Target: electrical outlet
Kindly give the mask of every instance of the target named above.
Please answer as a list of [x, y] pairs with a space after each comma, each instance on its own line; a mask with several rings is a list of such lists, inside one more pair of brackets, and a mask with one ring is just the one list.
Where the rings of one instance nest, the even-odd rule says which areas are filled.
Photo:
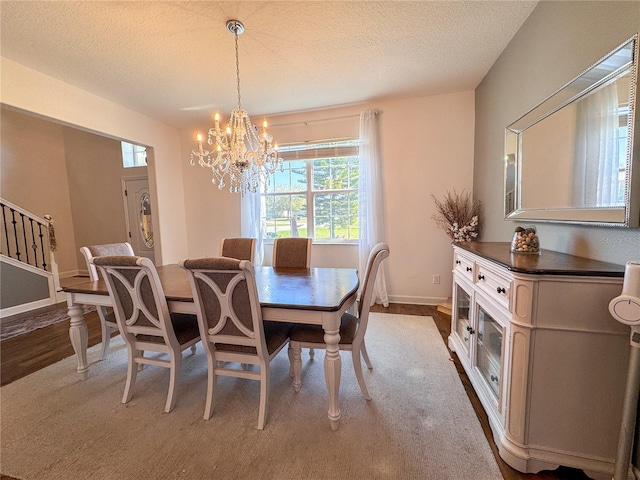
[[434, 274], [433, 277], [433, 284], [440, 284], [440, 275], [438, 274]]

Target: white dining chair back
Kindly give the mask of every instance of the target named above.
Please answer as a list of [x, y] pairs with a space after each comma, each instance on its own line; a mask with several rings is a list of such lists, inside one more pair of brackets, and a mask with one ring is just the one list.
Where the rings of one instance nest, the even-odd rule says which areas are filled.
[[[208, 362], [208, 381], [204, 415], [204, 419], [208, 420], [213, 415], [215, 388], [217, 376], [228, 376], [256, 380], [260, 381], [260, 399], [257, 429], [263, 429], [267, 421], [270, 377], [270, 362], [287, 343], [291, 326], [286, 323], [263, 321], [257, 290], [253, 266], [249, 261], [220, 257], [182, 260], [180, 264], [188, 273], [195, 303], [200, 331]], [[257, 371], [246, 367], [253, 364], [258, 367]]]
[[90, 262], [91, 258], [101, 256], [136, 256], [130, 243], [126, 242], [119, 242], [121, 243], [100, 244], [81, 247], [80, 251], [85, 258], [90, 279], [93, 281], [98, 280], [99, 277], [97, 267]]
[[[362, 355], [369, 370], [373, 368], [367, 352], [364, 339], [369, 319], [369, 315], [376, 276], [381, 262], [389, 256], [390, 251], [388, 245], [384, 243], [378, 243], [373, 248], [369, 255], [361, 289], [356, 316], [347, 312], [343, 314], [341, 320], [339, 350], [352, 351], [352, 356], [356, 377], [362, 393], [366, 400], [371, 399], [364, 380], [361, 362]], [[307, 347], [313, 349], [323, 349], [327, 347], [324, 341], [324, 329], [318, 325], [296, 325], [291, 332], [289, 357], [292, 363], [294, 382], [294, 390], [299, 391], [301, 387], [301, 349]]]
[[[112, 256], [116, 255], [131, 256], [135, 255], [131, 244], [127, 242], [117, 243], [93, 245], [79, 248], [85, 259], [90, 279], [93, 281], [99, 280], [98, 272], [96, 266], [91, 263], [91, 258], [102, 256]], [[112, 334], [119, 329], [112, 309], [104, 306], [97, 306], [96, 309], [101, 323], [102, 345], [100, 355], [100, 360], [104, 360], [108, 351]]]
[[[128, 349], [128, 363], [127, 378], [122, 403], [126, 403], [130, 401], [140, 365], [152, 365], [168, 368], [170, 372], [169, 388], [164, 411], [168, 413], [174, 408], [176, 401], [182, 361], [182, 351], [188, 348], [195, 354], [196, 344], [201, 340], [196, 315], [169, 313], [166, 298], [155, 267], [149, 258], [134, 256], [102, 256], [92, 258], [91, 262], [97, 266], [106, 281], [108, 290], [113, 302], [115, 315], [117, 323]], [[149, 357], [145, 357], [145, 350], [167, 355]]]

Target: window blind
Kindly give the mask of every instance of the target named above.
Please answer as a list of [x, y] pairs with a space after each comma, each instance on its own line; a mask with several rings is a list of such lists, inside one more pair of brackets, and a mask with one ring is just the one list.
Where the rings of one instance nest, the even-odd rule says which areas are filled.
[[323, 141], [284, 145], [279, 148], [278, 153], [279, 157], [284, 161], [301, 160], [309, 160], [319, 158], [337, 158], [358, 155], [358, 147], [359, 143], [358, 139], [342, 139], [340, 140]]

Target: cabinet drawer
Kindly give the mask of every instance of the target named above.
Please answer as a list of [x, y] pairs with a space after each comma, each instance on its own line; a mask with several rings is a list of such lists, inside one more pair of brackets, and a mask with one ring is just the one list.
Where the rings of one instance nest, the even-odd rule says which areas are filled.
[[454, 271], [459, 273], [463, 277], [467, 279], [472, 282], [474, 281], [474, 261], [456, 252], [454, 256]]
[[509, 302], [511, 286], [512, 283], [510, 278], [504, 276], [480, 264], [476, 264], [477, 272], [475, 280], [478, 287], [492, 299], [496, 300], [500, 305], [509, 310]]

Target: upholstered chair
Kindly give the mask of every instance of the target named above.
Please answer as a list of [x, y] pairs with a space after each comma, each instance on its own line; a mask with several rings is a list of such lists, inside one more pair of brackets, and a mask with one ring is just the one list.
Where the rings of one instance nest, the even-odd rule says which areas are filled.
[[253, 263], [256, 240], [255, 238], [222, 238], [220, 246], [220, 256], [232, 258], [240, 260], [247, 260]]
[[[278, 268], [310, 268], [310, 263], [312, 240], [311, 238], [278, 238], [274, 240], [273, 251], [272, 266]], [[314, 358], [315, 353], [313, 347], [309, 352], [310, 357]], [[295, 376], [292, 368], [291, 370], [291, 377]], [[291, 366], [294, 362], [290, 356]], [[291, 355], [291, 349], [288, 354]]]
[[312, 240], [311, 238], [276, 238], [273, 244], [273, 256], [272, 263], [273, 267], [282, 268], [310, 268], [310, 264]]
[[[208, 380], [204, 416], [207, 420], [213, 415], [216, 380], [218, 376], [229, 376], [260, 381], [260, 400], [257, 429], [263, 429], [267, 421], [270, 377], [270, 362], [288, 342], [291, 325], [287, 323], [263, 321], [252, 264], [247, 261], [221, 257], [183, 260], [179, 263], [188, 273], [193, 293], [201, 336], [208, 360]], [[258, 367], [257, 372], [242, 365], [254, 365]]]
[[[181, 369], [182, 351], [190, 347], [193, 355], [200, 340], [200, 333], [195, 315], [169, 313], [166, 298], [155, 267], [149, 258], [134, 256], [102, 256], [92, 258], [91, 263], [97, 266], [107, 283], [108, 290], [114, 304], [114, 310], [117, 323], [128, 349], [128, 363], [127, 378], [122, 403], [127, 403], [132, 397], [139, 365], [153, 365], [170, 369], [168, 393], [164, 411], [168, 413], [175, 407]], [[145, 357], [145, 350], [165, 354], [161, 356]]]
[[[365, 273], [357, 309], [357, 317], [349, 313], [344, 313], [341, 319], [339, 349], [352, 352], [353, 363], [357, 379], [362, 393], [366, 400], [371, 399], [364, 381], [361, 362], [361, 354], [369, 370], [373, 368], [366, 349], [364, 339], [367, 327], [369, 314], [375, 281], [379, 266], [383, 260], [389, 256], [389, 248], [387, 244], [380, 243], [375, 245], [370, 253]], [[290, 358], [293, 364], [294, 390], [299, 392], [301, 385], [301, 347], [321, 349], [327, 348], [324, 342], [324, 331], [321, 325], [301, 325], [294, 326], [290, 338]]]
[[[92, 257], [121, 255], [124, 256], [135, 256], [132, 246], [128, 242], [118, 243], [93, 245], [85, 247], [81, 247], [80, 251], [85, 258], [90, 279], [93, 281], [99, 280], [98, 272], [96, 266], [91, 263]], [[109, 347], [111, 336], [113, 332], [119, 330], [112, 309], [102, 306], [97, 306], [97, 312], [101, 323], [102, 341], [102, 346], [100, 355], [100, 359], [104, 360]]]

